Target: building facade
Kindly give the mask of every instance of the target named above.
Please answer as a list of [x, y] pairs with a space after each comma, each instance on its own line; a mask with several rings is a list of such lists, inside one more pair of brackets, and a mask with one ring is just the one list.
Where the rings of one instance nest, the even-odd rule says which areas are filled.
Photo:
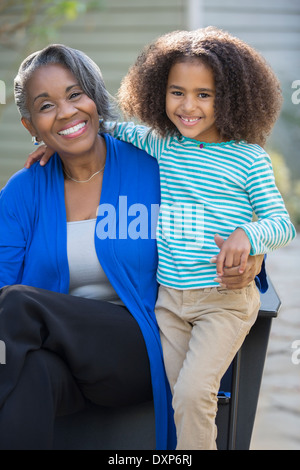
[[[79, 16], [76, 21], [67, 23], [52, 40], [84, 51], [100, 66], [108, 89], [111, 93], [115, 94], [123, 77], [143, 46], [162, 34], [178, 29], [192, 29], [212, 25], [222, 28], [250, 43], [262, 53], [276, 71], [281, 81], [285, 99], [283, 111], [269, 144], [283, 154], [293, 174], [300, 178], [300, 161], [297, 150], [300, 143], [299, 123], [300, 119], [300, 92], [297, 96], [298, 80], [300, 84], [300, 0], [219, 0], [101, 0], [98, 8]], [[30, 136], [20, 123], [20, 117], [13, 102], [7, 101], [5, 105], [2, 100], [0, 104], [0, 188], [4, 185], [10, 175], [23, 166], [25, 159], [32, 149]], [[18, 54], [18, 50], [0, 44], [0, 79], [6, 87], [7, 97], [11, 96], [13, 81], [22, 58]], [[15, 8], [1, 18], [1, 22], [15, 21], [19, 9]], [[24, 27], [23, 36], [27, 34]]]

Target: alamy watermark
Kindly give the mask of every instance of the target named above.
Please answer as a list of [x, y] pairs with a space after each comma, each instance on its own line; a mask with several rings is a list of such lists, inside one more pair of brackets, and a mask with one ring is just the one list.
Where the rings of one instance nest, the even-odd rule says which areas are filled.
[[292, 342], [291, 348], [295, 350], [292, 354], [292, 363], [295, 365], [299, 365], [300, 363], [300, 340], [296, 340]]
[[6, 364], [6, 346], [4, 342], [0, 340], [0, 365], [2, 364]]
[[296, 105], [299, 104], [300, 104], [300, 80], [294, 80], [292, 83], [292, 88], [295, 89], [296, 89], [292, 94], [292, 103]]
[[6, 104], [6, 89], [5, 82], [2, 80], [0, 80], [0, 104]]
[[204, 206], [201, 204], [181, 203], [167, 204], [151, 204], [150, 213], [148, 207], [143, 204], [139, 203], [128, 205], [128, 201], [127, 196], [120, 196], [117, 208], [110, 204], [100, 204], [97, 213], [98, 220], [96, 228], [96, 234], [99, 239], [130, 239], [134, 240], [141, 239], [155, 239], [157, 230], [157, 221], [159, 216], [160, 238], [169, 242], [181, 240], [181, 243], [191, 246], [197, 245], [198, 250], [203, 246], [204, 236]]

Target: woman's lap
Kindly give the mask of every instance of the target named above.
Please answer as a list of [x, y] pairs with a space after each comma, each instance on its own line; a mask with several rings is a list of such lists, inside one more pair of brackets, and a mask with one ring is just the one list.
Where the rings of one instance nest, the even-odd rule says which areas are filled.
[[54, 422], [57, 415], [65, 415], [74, 413], [84, 409], [86, 402], [67, 366], [59, 356], [47, 350], [41, 349], [28, 353], [20, 374], [17, 385], [11, 392], [0, 411], [0, 450], [43, 450], [52, 449], [54, 436]]
[[151, 382], [149, 362], [144, 340], [138, 324], [126, 308], [105, 302], [79, 298], [25, 286], [12, 286], [0, 290], [0, 323], [1, 339], [6, 345], [6, 364], [0, 367], [0, 409], [11, 392], [17, 385], [28, 353], [45, 349], [58, 355], [66, 364], [83, 395], [94, 403], [105, 406], [116, 406], [145, 401], [151, 397]]

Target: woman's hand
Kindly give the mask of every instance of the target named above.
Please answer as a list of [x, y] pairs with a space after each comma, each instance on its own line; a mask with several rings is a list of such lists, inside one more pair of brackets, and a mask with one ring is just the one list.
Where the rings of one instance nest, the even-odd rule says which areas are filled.
[[35, 151], [30, 154], [24, 166], [25, 168], [29, 169], [31, 165], [39, 161], [41, 166], [45, 166], [51, 157], [55, 152], [55, 151], [45, 145], [40, 145]]
[[[214, 280], [229, 289], [239, 289], [247, 286], [250, 282], [254, 280], [256, 276], [260, 273], [262, 264], [264, 259], [264, 255], [259, 255], [255, 256], [249, 256], [246, 263], [244, 272], [240, 274], [240, 266], [229, 267], [224, 267], [222, 276], [219, 276]], [[220, 250], [225, 242], [224, 239], [219, 235], [215, 237], [215, 241]], [[211, 260], [211, 261], [216, 263], [217, 257]]]

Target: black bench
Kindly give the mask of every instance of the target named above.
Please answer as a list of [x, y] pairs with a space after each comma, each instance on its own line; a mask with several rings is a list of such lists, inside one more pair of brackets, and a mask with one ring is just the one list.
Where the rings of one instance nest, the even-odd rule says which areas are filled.
[[[218, 435], [217, 442], [218, 450], [248, 450], [250, 445], [268, 343], [272, 321], [278, 314], [280, 306], [280, 300], [269, 279], [269, 288], [267, 293], [261, 295], [262, 305], [256, 322], [246, 339], [241, 349], [222, 380], [219, 396], [219, 404], [217, 416]], [[153, 403], [148, 402], [139, 405], [117, 408], [109, 408], [101, 407], [90, 404], [82, 412], [56, 419], [55, 429], [54, 450], [155, 450], [155, 427]]]

